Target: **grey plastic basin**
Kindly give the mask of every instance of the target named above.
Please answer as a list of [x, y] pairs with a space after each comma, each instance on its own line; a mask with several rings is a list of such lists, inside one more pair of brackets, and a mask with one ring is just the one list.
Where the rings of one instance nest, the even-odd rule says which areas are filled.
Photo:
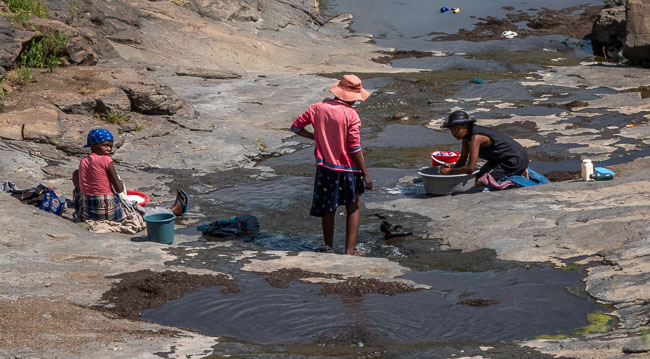
[[419, 175], [421, 176], [425, 189], [428, 194], [443, 195], [450, 194], [456, 192], [460, 192], [468, 190], [474, 186], [478, 169], [471, 174], [443, 175], [439, 175], [439, 169], [443, 167], [429, 167], [419, 171]]

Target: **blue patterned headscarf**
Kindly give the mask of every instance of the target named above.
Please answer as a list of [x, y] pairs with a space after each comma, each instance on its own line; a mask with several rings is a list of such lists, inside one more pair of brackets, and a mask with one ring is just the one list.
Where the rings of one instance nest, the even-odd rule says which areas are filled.
[[87, 140], [87, 144], [82, 147], [90, 147], [96, 144], [106, 141], [113, 141], [114, 139], [112, 134], [108, 130], [104, 129], [92, 129], [88, 134]]

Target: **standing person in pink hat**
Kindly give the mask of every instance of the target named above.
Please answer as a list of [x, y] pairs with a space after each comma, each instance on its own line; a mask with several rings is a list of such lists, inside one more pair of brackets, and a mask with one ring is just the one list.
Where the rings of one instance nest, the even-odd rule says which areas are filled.
[[[353, 254], [357, 238], [360, 220], [360, 196], [367, 189], [372, 189], [372, 181], [365, 164], [360, 142], [360, 130], [361, 122], [356, 110], [351, 107], [357, 101], [365, 101], [370, 94], [362, 87], [362, 81], [355, 75], [346, 75], [329, 89], [336, 96], [312, 105], [292, 123], [291, 130], [298, 135], [315, 141], [316, 171], [312, 205], [310, 215], [322, 218], [322, 227], [325, 245], [320, 247], [318, 251], [333, 252], [333, 245], [335, 214], [338, 206], [345, 205], [347, 214], [346, 231], [346, 254]], [[312, 125], [315, 132], [311, 133], [304, 129], [308, 125]]]

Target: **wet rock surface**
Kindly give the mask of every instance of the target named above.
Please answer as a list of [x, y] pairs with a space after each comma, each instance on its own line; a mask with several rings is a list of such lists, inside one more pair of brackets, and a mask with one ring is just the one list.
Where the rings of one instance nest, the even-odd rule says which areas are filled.
[[[504, 19], [491, 17], [478, 19], [480, 20], [473, 29], [462, 29], [456, 34], [437, 36], [433, 41], [450, 41], [455, 40], [482, 41], [502, 38], [502, 32], [516, 29], [517, 37], [536, 36], [554, 34], [571, 34], [576, 38], [580, 39], [591, 32], [591, 26], [601, 8], [600, 6], [577, 6], [559, 10], [549, 9], [539, 10], [534, 16], [524, 12], [507, 13]], [[514, 24], [524, 22], [528, 25], [526, 29], [520, 29]], [[578, 15], [573, 15], [573, 12], [578, 12]]]
[[498, 300], [486, 298], [474, 298], [472, 299], [463, 299], [456, 303], [456, 305], [463, 305], [475, 307], [487, 306], [492, 305], [496, 305], [500, 303], [500, 301]]
[[165, 303], [181, 298], [188, 293], [201, 287], [224, 286], [222, 293], [233, 293], [239, 291], [234, 280], [224, 275], [194, 275], [181, 272], [166, 271], [162, 272], [154, 272], [150, 270], [143, 270], [135, 272], [122, 274], [110, 277], [121, 280], [113, 288], [102, 295], [102, 299], [109, 304], [99, 309], [111, 312], [121, 317], [133, 319], [139, 318], [143, 310], [157, 307]]
[[342, 280], [342, 276], [338, 276], [321, 273], [317, 273], [305, 271], [299, 269], [291, 268], [285, 268], [269, 273], [265, 274], [264, 276], [267, 282], [272, 286], [276, 288], [287, 288], [291, 282], [297, 280], [305, 278], [312, 278], [316, 277], [318, 278], [335, 279]]
[[573, 180], [577, 180], [581, 179], [581, 172], [579, 171], [551, 171], [545, 174], [545, 175], [549, 181], [553, 182], [557, 182]]

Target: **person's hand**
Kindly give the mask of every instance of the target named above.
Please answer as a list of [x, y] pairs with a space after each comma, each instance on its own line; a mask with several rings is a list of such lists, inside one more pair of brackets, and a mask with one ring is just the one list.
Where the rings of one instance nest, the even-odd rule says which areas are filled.
[[449, 167], [445, 167], [440, 169], [439, 173], [443, 175], [449, 175], [451, 171], [451, 168]]
[[364, 174], [363, 178], [365, 185], [365, 189], [368, 190], [372, 190], [373, 186], [373, 183], [371, 178], [369, 174]]

